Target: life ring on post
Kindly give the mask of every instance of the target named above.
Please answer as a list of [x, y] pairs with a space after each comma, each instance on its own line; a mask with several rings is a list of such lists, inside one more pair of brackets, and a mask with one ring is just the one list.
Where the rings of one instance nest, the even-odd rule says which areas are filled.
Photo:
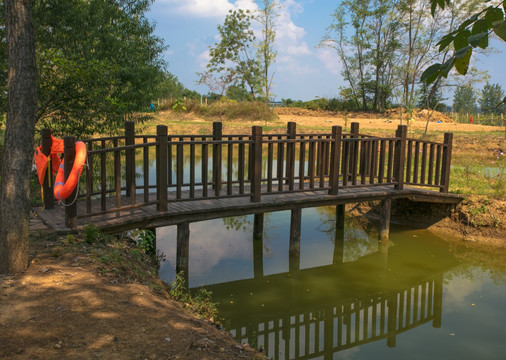
[[59, 168], [55, 181], [54, 190], [54, 196], [58, 201], [62, 201], [70, 195], [77, 185], [83, 168], [85, 165], [87, 153], [86, 149], [86, 145], [81, 141], [77, 141], [75, 144], [75, 157], [73, 166], [68, 178], [66, 182], [64, 182], [64, 162], [62, 161]]

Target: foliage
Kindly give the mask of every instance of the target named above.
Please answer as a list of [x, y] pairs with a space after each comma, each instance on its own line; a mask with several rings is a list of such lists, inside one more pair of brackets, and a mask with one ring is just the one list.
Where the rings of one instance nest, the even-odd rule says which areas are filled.
[[157, 84], [158, 88], [156, 92], [159, 97], [164, 98], [181, 98], [191, 93], [190, 91], [186, 89], [184, 85], [180, 82], [176, 76], [168, 72], [165, 72], [161, 81]]
[[187, 110], [184, 104], [184, 102], [182, 98], [177, 98], [172, 106], [172, 110], [177, 113], [182, 112]]
[[[438, 51], [442, 52], [450, 49], [453, 44], [453, 55], [443, 62], [433, 64], [426, 69], [422, 75], [421, 80], [428, 83], [431, 83], [442, 77], [446, 78], [453, 67], [461, 74], [464, 75], [468, 72], [470, 60], [473, 52], [476, 48], [485, 49], [489, 46], [489, 36], [493, 33], [498, 36], [501, 40], [506, 41], [506, 22], [505, 18], [506, 6], [506, 0], [501, 3], [496, 5], [491, 5], [476, 12], [460, 23], [457, 28], [447, 33], [435, 46], [439, 46]], [[436, 14], [437, 6], [443, 10], [450, 5], [450, 0], [430, 0], [432, 16]]]
[[188, 289], [185, 280], [184, 273], [181, 272], [176, 275], [176, 279], [170, 286], [169, 294], [173, 298], [182, 303], [202, 318], [214, 320], [217, 314], [217, 309], [216, 304], [212, 302], [212, 292], [200, 287], [193, 296]]
[[480, 112], [487, 114], [500, 114], [506, 112], [506, 105], [503, 101], [504, 96], [504, 92], [499, 84], [492, 84], [492, 85], [487, 82], [482, 90], [481, 95], [478, 101], [480, 105]]
[[388, 0], [364, 0], [356, 1], [346, 0], [341, 3], [332, 16], [333, 20], [319, 46], [324, 46], [335, 50], [340, 61], [343, 65], [342, 75], [349, 85], [346, 91], [350, 100], [354, 103], [356, 109], [368, 110], [370, 106], [375, 110], [384, 110], [393, 90], [395, 64], [397, 57], [397, 51], [400, 47], [400, 39], [399, 21], [395, 15], [395, 2]]
[[254, 43], [256, 38], [251, 27], [252, 15], [248, 11], [240, 10], [230, 10], [222, 25], [218, 25], [218, 29], [220, 40], [211, 47], [209, 53], [210, 59], [207, 65], [207, 71], [200, 74], [200, 78], [199, 83], [208, 85], [212, 91], [216, 91], [216, 87], [220, 89], [222, 95], [227, 87], [233, 84], [247, 89], [253, 98], [261, 92], [261, 67], [253, 52]]
[[107, 236], [101, 232], [99, 228], [94, 225], [93, 223], [89, 223], [84, 229], [83, 231], [83, 235], [86, 242], [86, 243], [91, 244], [104, 241], [107, 239]]
[[279, 14], [279, 3], [275, 0], [262, 0], [263, 8], [258, 10], [258, 12], [253, 18], [261, 24], [262, 39], [257, 46], [257, 56], [262, 67], [262, 77], [261, 81], [263, 86], [263, 92], [267, 104], [272, 96], [271, 90], [272, 86], [273, 76], [270, 72], [271, 65], [274, 63], [278, 52], [274, 50], [274, 43], [276, 35], [275, 26], [275, 21]]
[[[91, 135], [96, 132], [112, 132], [122, 125], [126, 118], [141, 119], [134, 112], [144, 110], [159, 89], [158, 83], [163, 82], [165, 75], [163, 71], [164, 64], [160, 57], [164, 47], [161, 40], [153, 35], [153, 28], [144, 15], [149, 8], [152, 0], [139, 0], [134, 2], [126, 0], [105, 1], [101, 0], [33, 0], [33, 11], [38, 73], [38, 104], [37, 119], [40, 127], [51, 127], [56, 133], [80, 136]], [[0, 45], [0, 63], [5, 61]], [[1, 84], [5, 84], [4, 77]]]
[[454, 94], [453, 107], [453, 111], [460, 113], [475, 113], [477, 108], [476, 103], [476, 96], [473, 87], [469, 84], [464, 84], [466, 85], [458, 86], [455, 90]]

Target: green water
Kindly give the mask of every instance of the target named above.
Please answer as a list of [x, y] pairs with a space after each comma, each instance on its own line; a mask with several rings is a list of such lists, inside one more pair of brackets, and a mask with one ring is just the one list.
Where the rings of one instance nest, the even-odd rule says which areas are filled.
[[[290, 211], [264, 214], [263, 236], [253, 240], [253, 216], [208, 221], [190, 224], [189, 285], [193, 288], [203, 285], [212, 292], [214, 301], [218, 302], [219, 316], [224, 327], [238, 340], [261, 350], [272, 359], [502, 359], [506, 353], [506, 291], [505, 282], [506, 271], [505, 254], [486, 248], [468, 247], [445, 241], [427, 231], [393, 227], [389, 243], [378, 243], [374, 224], [364, 225], [348, 217], [344, 230], [335, 230], [335, 208], [303, 209], [299, 252], [290, 250]], [[169, 227], [157, 230], [158, 249], [165, 253], [166, 259], [160, 270], [160, 277], [169, 282], [175, 278], [175, 228]]]

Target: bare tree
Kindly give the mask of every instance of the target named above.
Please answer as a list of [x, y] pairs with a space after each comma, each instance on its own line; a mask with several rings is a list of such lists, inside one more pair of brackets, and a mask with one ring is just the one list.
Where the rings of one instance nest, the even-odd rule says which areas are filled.
[[10, 273], [25, 269], [28, 263], [29, 209], [29, 184], [33, 153], [33, 141], [35, 129], [35, 117], [37, 105], [36, 82], [36, 67], [32, 15], [32, 0], [4, 0], [8, 56], [8, 106], [3, 158], [2, 162], [0, 192], [0, 273]]

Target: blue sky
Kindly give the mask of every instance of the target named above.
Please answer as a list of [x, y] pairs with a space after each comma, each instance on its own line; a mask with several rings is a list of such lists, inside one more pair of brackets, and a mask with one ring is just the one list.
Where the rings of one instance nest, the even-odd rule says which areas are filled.
[[[321, 0], [280, 0], [282, 6], [276, 29], [277, 33], [276, 46], [278, 54], [274, 69], [274, 87], [273, 92], [278, 100], [289, 98], [297, 100], [308, 100], [318, 97], [336, 97], [339, 93], [339, 87], [347, 85], [340, 75], [341, 68], [336, 55], [332, 50], [325, 48], [316, 48], [331, 22], [331, 15], [338, 6], [339, 1]], [[254, 0], [156, 0], [147, 16], [152, 21], [156, 23], [155, 34], [162, 38], [169, 47], [164, 56], [168, 64], [168, 70], [175, 75], [188, 88], [205, 94], [210, 89], [195, 84], [197, 77], [195, 73], [204, 70], [208, 60], [208, 47], [213, 45], [217, 40], [217, 25], [222, 23], [229, 9], [254, 9], [258, 7]], [[505, 63], [506, 43], [493, 40], [495, 51], [473, 57], [475, 65], [480, 70], [488, 70], [491, 82], [500, 84], [506, 91], [506, 68]]]

